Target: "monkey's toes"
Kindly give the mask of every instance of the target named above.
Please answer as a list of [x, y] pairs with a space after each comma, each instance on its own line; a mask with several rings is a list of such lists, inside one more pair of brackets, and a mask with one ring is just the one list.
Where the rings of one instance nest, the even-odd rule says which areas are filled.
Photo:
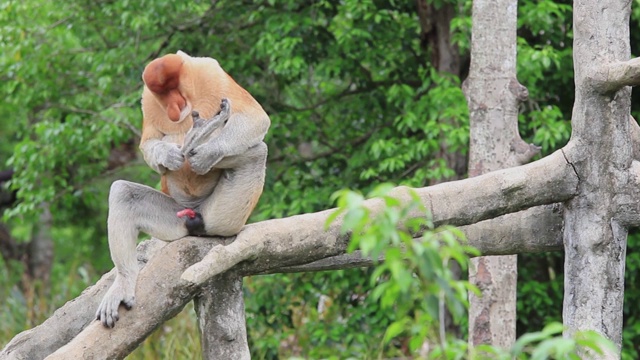
[[228, 99], [227, 98], [223, 98], [221, 101], [221, 110], [225, 111], [229, 108], [230, 104]]

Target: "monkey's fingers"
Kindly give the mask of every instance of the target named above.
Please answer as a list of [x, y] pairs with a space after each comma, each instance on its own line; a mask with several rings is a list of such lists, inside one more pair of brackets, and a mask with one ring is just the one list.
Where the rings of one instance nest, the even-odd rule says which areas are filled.
[[230, 117], [231, 111], [230, 101], [226, 98], [221, 99], [221, 110], [209, 120], [202, 120], [198, 115], [198, 122], [196, 125], [194, 117], [194, 125], [192, 130], [199, 128], [201, 133], [195, 134], [191, 143], [196, 146], [190, 146], [193, 148], [198, 146], [204, 144], [213, 133], [215, 131], [226, 124]]
[[187, 134], [184, 141], [182, 148], [182, 152], [184, 156], [188, 156], [189, 153], [195, 148], [206, 143], [209, 139], [213, 132], [224, 125], [227, 119], [217, 116], [207, 121], [202, 119], [203, 125], [196, 126], [195, 122], [191, 130]]
[[205, 119], [204, 119], [199, 116], [199, 112], [194, 110], [192, 113], [193, 124], [192, 128], [197, 128], [202, 127], [205, 123]]
[[230, 100], [227, 98], [222, 98], [221, 103], [221, 108], [220, 113], [229, 112], [230, 112]]

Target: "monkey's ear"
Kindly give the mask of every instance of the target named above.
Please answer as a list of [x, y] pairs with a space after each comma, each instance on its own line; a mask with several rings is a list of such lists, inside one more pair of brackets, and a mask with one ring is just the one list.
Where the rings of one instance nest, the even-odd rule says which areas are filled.
[[163, 94], [178, 87], [180, 79], [180, 72], [183, 64], [183, 60], [178, 54], [169, 54], [154, 60], [145, 67], [142, 78], [147, 87], [153, 92], [160, 94]]

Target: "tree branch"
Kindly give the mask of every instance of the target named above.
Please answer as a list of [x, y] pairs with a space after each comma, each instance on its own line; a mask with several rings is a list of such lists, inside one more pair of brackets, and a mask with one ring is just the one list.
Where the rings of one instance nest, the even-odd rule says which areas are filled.
[[[41, 359], [58, 349], [49, 359], [88, 358], [98, 359], [121, 358], [131, 351], [162, 323], [179, 312], [187, 302], [199, 293], [200, 288], [180, 279], [182, 272], [206, 256], [212, 261], [222, 252], [208, 252], [229, 239], [187, 237], [164, 246], [164, 242], [157, 240], [143, 242], [139, 258], [142, 265], [149, 259], [140, 274], [136, 289], [137, 305], [130, 311], [122, 310], [122, 316], [114, 329], [106, 329], [98, 322], [93, 320], [98, 303], [113, 280], [113, 270], [78, 297], [65, 305], [40, 326], [17, 335], [0, 353], [0, 359]], [[503, 170], [472, 178], [415, 190], [420, 198], [431, 210], [435, 224], [467, 225], [534, 206], [564, 201], [574, 196], [579, 179], [560, 151], [541, 160], [521, 167]], [[225, 246], [224, 254], [237, 254], [220, 268], [208, 263], [203, 273], [196, 272], [199, 281], [223, 272], [245, 257], [240, 250], [246, 249], [252, 256], [235, 266], [238, 273], [244, 276], [278, 271], [283, 267], [297, 266], [345, 253], [350, 237], [340, 233], [341, 219], [337, 219], [329, 228], [325, 229], [326, 218], [335, 210], [327, 210], [322, 212], [266, 221], [246, 226], [233, 242]], [[470, 245], [478, 245], [487, 254], [509, 242], [508, 236], [496, 236], [501, 232], [494, 229], [501, 221], [480, 223], [476, 234], [469, 229]], [[528, 225], [531, 232], [539, 233], [539, 237], [529, 237], [533, 242], [517, 252], [554, 248], [557, 241], [542, 237], [549, 233], [537, 230], [546, 226], [547, 217], [536, 215], [520, 219], [522, 225], [540, 218], [538, 225]], [[365, 203], [374, 214], [383, 208], [383, 200], [373, 199]], [[404, 201], [409, 201], [408, 188], [400, 187], [394, 190], [394, 195]], [[517, 229], [520, 225], [501, 220], [511, 228]], [[503, 227], [503, 233], [508, 235], [508, 227]], [[425, 216], [417, 211], [413, 216]], [[253, 246], [261, 251], [249, 251]], [[494, 239], [501, 243], [490, 245]]]
[[635, 86], [640, 85], [640, 58], [636, 58], [622, 62], [617, 62], [606, 65], [599, 68], [595, 71], [591, 78], [596, 89], [604, 93], [614, 92], [626, 86]]
[[[578, 180], [573, 168], [567, 162], [561, 150], [543, 159], [524, 166], [497, 171], [476, 177], [414, 190], [429, 210], [436, 226], [444, 224], [459, 226], [471, 224], [505, 214], [519, 211], [534, 206], [554, 203], [571, 198], [576, 192]], [[300, 257], [308, 256], [304, 263], [343, 253], [349, 238], [340, 234], [341, 221], [335, 221], [325, 229], [326, 220], [334, 210], [267, 221], [245, 227], [233, 243], [209, 253], [203, 261], [188, 268], [182, 276], [183, 280], [199, 285], [216, 275], [224, 272], [240, 262], [256, 257], [254, 262], [277, 267], [290, 265], [291, 260], [300, 264]], [[407, 203], [412, 200], [407, 187], [398, 187], [392, 191], [392, 195]], [[374, 215], [384, 207], [381, 199], [371, 199], [365, 203]], [[414, 212], [411, 217], [425, 216], [419, 212]]]
[[[482, 221], [475, 224], [460, 227], [470, 245], [478, 249], [482, 255], [506, 255], [510, 254], [558, 251], [563, 250], [562, 237], [562, 204], [552, 204], [535, 207], [519, 212], [505, 215], [492, 219]], [[276, 269], [268, 270], [262, 274], [277, 273], [284, 273], [307, 272], [334, 270], [373, 266], [376, 262], [373, 258], [363, 257], [360, 251], [329, 257], [306, 264], [281, 267]], [[380, 262], [384, 260], [383, 255], [376, 261]], [[239, 264], [240, 269], [245, 264]]]
[[[137, 306], [128, 312], [122, 308], [121, 318], [114, 329], [106, 329], [94, 319], [95, 310], [104, 294], [113, 281], [114, 271], [107, 273], [93, 286], [84, 291], [81, 295], [65, 304], [41, 325], [18, 334], [0, 353], [0, 359], [42, 359], [55, 352], [49, 359], [86, 358], [102, 359], [121, 358], [131, 351], [152, 331], [185, 306], [200, 291], [179, 280], [179, 273], [189, 265], [198, 261], [212, 248], [222, 243], [219, 239], [189, 237], [169, 244], [156, 239], [145, 241], [138, 246], [139, 265], [143, 266], [137, 288]], [[462, 228], [468, 238], [470, 245], [477, 247], [484, 255], [548, 251], [562, 249], [561, 231], [562, 219], [559, 204], [538, 207], [469, 225]], [[286, 272], [315, 271], [370, 266], [373, 262], [354, 253], [319, 260], [305, 265], [305, 258], [297, 262], [291, 261], [292, 265], [283, 267], [269, 266], [264, 262], [242, 263], [236, 268], [246, 275]], [[281, 236], [271, 239], [273, 243], [282, 243], [290, 240]], [[291, 217], [289, 223], [297, 223], [296, 217]], [[258, 227], [273, 220], [252, 225]]]

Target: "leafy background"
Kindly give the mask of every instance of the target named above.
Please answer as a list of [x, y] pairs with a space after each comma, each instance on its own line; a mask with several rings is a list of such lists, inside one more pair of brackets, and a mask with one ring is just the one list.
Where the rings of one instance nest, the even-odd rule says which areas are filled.
[[[4, 345], [17, 333], [36, 325], [111, 268], [106, 238], [106, 198], [111, 181], [122, 178], [158, 187], [158, 177], [145, 165], [137, 151], [141, 121], [139, 106], [142, 67], [152, 59], [177, 50], [218, 59], [222, 66], [266, 108], [273, 123], [266, 140], [270, 150], [265, 191], [251, 222], [331, 208], [331, 194], [344, 187], [368, 191], [383, 181], [420, 187], [467, 174], [450, 159], [465, 159], [468, 146], [468, 112], [461, 86], [468, 72], [471, 2], [450, 0], [417, 1], [429, 5], [432, 17], [449, 8], [452, 12], [450, 40], [460, 64], [453, 70], [440, 68], [432, 39], [435, 30], [425, 27], [415, 2], [387, 0], [242, 1], [80, 0], [53, 2], [38, 0], [4, 0], [0, 5], [0, 124], [0, 171], [13, 171], [10, 181], [4, 180], [0, 200], [3, 213], [0, 234], [0, 345]], [[245, 279], [245, 294], [250, 345], [255, 359], [300, 358], [403, 356], [407, 352], [402, 339], [385, 346], [379, 341], [398, 316], [370, 295], [374, 285], [368, 280], [374, 269], [262, 276]], [[524, 139], [542, 146], [545, 155], [564, 145], [569, 137], [573, 97], [571, 1], [519, 0], [518, 43], [518, 78], [531, 94], [520, 110], [520, 129]], [[561, 321], [563, 255], [559, 253], [519, 256], [518, 334], [538, 330], [551, 321]], [[192, 309], [188, 309], [161, 328], [129, 358], [192, 358], [199, 353], [198, 337]], [[623, 357], [631, 360], [640, 357], [639, 292], [634, 286], [640, 263], [640, 237], [631, 235], [628, 246]], [[640, 9], [636, 0], [631, 27], [638, 28]], [[637, 55], [640, 33], [632, 31], [632, 50]]]

